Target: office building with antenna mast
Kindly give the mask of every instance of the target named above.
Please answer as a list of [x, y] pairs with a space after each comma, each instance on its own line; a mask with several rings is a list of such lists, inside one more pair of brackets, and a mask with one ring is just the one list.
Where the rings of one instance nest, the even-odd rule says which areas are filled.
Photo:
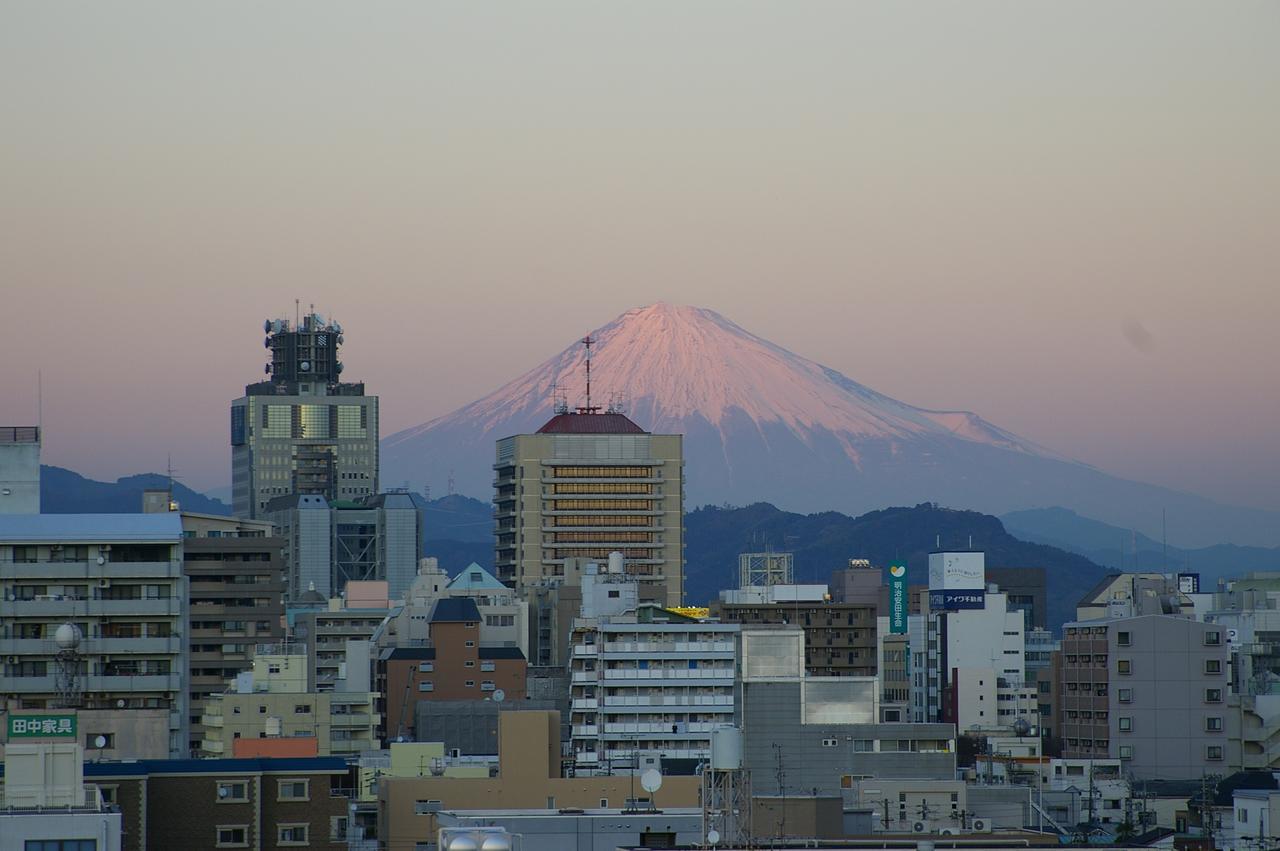
[[584, 405], [571, 410], [563, 399], [557, 399], [553, 417], [534, 433], [510, 436], [497, 441], [495, 465], [495, 568], [499, 579], [521, 591], [544, 583], [573, 582], [574, 564], [607, 560], [612, 552], [621, 552], [624, 572], [659, 592], [654, 597], [667, 606], [681, 605], [683, 593], [683, 506], [684, 500], [682, 436], [648, 433], [614, 404], [605, 409], [592, 403], [589, 353], [594, 341], [588, 336], [587, 393]]
[[355, 500], [378, 494], [378, 397], [366, 395], [363, 383], [343, 383], [339, 348], [344, 342], [342, 326], [311, 311], [291, 322], [287, 319], [266, 320], [264, 345], [269, 354], [265, 380], [245, 387], [245, 394], [231, 404], [232, 498], [235, 516], [256, 519], [264, 516], [272, 499], [294, 495], [319, 495], [328, 500]]

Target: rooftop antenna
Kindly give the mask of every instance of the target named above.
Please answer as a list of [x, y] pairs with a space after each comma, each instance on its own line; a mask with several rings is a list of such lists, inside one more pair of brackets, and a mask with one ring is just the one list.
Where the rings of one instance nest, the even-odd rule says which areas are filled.
[[591, 346], [597, 342], [589, 335], [582, 340], [582, 342], [586, 349], [585, 367], [586, 369], [586, 406], [579, 408], [578, 412], [584, 414], [589, 414], [596, 413], [597, 409], [592, 407], [591, 402]]
[[1162, 572], [1167, 570], [1168, 566], [1167, 557], [1167, 514], [1166, 509], [1162, 508]]
[[450, 469], [447, 482], [447, 487], [448, 495], [452, 496], [456, 493], [455, 487], [456, 483], [453, 469]]
[[295, 298], [295, 331], [300, 323], [300, 299]]
[[43, 438], [42, 431], [42, 371], [38, 369], [37, 374], [37, 427], [41, 434], [41, 438]]

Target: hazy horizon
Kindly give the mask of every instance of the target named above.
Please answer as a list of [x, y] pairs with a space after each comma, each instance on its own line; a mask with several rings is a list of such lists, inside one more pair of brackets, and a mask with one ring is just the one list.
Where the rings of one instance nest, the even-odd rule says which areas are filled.
[[295, 297], [346, 326], [345, 375], [381, 397], [383, 436], [446, 413], [493, 390], [629, 308], [662, 300], [711, 308], [758, 335], [917, 407], [969, 410], [1018, 435], [1111, 473], [1239, 504], [1280, 510], [1280, 371], [1272, 343], [1280, 299], [1280, 7], [1273, 3], [973, 4], [834, 3], [470, 4], [157, 4], [0, 4], [0, 98], [7, 134], [0, 146], [0, 254], [5, 324], [0, 350], [0, 425], [35, 422], [37, 369], [44, 374], [45, 461], [100, 479], [164, 469], [168, 455], [186, 484], [203, 491], [229, 483], [228, 404], [263, 373], [262, 319], [293, 315]]

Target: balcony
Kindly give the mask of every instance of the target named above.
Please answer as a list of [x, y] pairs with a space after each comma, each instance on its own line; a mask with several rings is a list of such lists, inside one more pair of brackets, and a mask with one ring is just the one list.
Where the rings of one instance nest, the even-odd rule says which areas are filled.
[[372, 716], [368, 714], [346, 714], [339, 713], [330, 715], [330, 723], [332, 727], [368, 727], [372, 722]]
[[104, 565], [97, 565], [95, 556], [91, 562], [38, 561], [34, 562], [3, 562], [6, 578], [48, 580], [55, 583], [62, 580], [74, 581], [78, 584], [96, 585], [98, 578], [105, 576], [112, 580], [131, 581], [139, 579], [174, 579], [181, 575], [177, 562], [170, 561], [156, 562], [108, 562]]
[[594, 684], [598, 681], [600, 672], [596, 671], [574, 671], [572, 674], [572, 683], [590, 683]]
[[573, 711], [581, 711], [596, 710], [598, 707], [598, 700], [595, 698], [576, 698], [572, 700], [571, 707]]
[[576, 738], [587, 737], [594, 737], [598, 735], [600, 728], [596, 725], [573, 725], [572, 730], [572, 736]]
[[[80, 647], [81, 655], [175, 655], [180, 653], [182, 648], [180, 639], [175, 636], [163, 637], [117, 638], [85, 638]], [[53, 656], [60, 650], [52, 639], [0, 639], [0, 655], [22, 655]]]
[[573, 646], [573, 655], [583, 657], [595, 657], [598, 653], [598, 645], [592, 644], [579, 644]]

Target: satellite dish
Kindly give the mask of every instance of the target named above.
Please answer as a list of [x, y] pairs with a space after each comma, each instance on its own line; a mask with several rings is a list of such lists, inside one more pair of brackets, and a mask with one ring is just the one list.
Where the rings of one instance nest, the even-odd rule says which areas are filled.
[[660, 789], [662, 785], [662, 776], [658, 770], [654, 769], [646, 769], [641, 776], [641, 786], [646, 792], [653, 793]]
[[101, 749], [105, 747], [107, 743], [106, 737], [102, 735], [98, 735], [94, 740], [94, 744], [96, 748]]
[[272, 320], [268, 319], [264, 321], [264, 333], [270, 333], [272, 326]]
[[127, 702], [123, 699], [117, 699], [117, 708], [124, 708]]
[[271, 370], [271, 364], [265, 364], [264, 367], [264, 373], [266, 374], [270, 374]]
[[310, 370], [311, 366], [309, 361], [302, 361], [300, 365], [300, 369], [305, 372]]
[[217, 793], [219, 798], [225, 798], [229, 795], [229, 791], [228, 787], [224, 786], [220, 786]]
[[505, 693], [502, 689], [498, 689], [493, 692], [492, 696], [492, 700], [496, 703], [501, 703], [505, 698]]
[[100, 565], [104, 565], [106, 562], [105, 556], [99, 555], [96, 562]]
[[271, 337], [264, 337], [264, 348], [270, 348], [271, 344]]
[[706, 833], [706, 841], [708, 845], [717, 845], [721, 839], [719, 832], [713, 828]]

